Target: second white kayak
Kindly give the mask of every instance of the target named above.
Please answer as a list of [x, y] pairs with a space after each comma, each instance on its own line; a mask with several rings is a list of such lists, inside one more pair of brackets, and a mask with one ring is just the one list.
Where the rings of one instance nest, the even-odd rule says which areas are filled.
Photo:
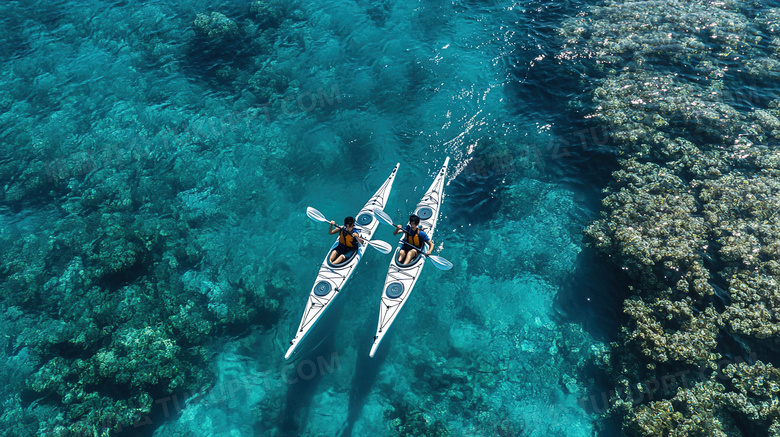
[[[426, 262], [425, 256], [419, 255], [408, 264], [402, 265], [397, 262], [399, 247], [395, 252], [390, 263], [382, 293], [377, 331], [374, 338], [374, 342], [370, 351], [370, 357], [374, 356], [379, 345], [389, 328], [396, 318], [409, 296]], [[447, 157], [443, 166], [436, 176], [432, 184], [416, 207], [414, 214], [420, 217], [420, 225], [428, 236], [432, 239], [436, 226], [443, 197], [444, 184], [448, 167], [449, 157]]]

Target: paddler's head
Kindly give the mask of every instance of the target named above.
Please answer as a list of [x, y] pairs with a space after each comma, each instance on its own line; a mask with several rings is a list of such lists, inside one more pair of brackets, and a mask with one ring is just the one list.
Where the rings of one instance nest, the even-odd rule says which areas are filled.
[[349, 231], [351, 231], [354, 227], [355, 221], [354, 217], [349, 216], [344, 219], [344, 228]]
[[412, 229], [416, 231], [418, 227], [420, 222], [420, 218], [416, 215], [412, 214], [409, 219], [409, 223]]

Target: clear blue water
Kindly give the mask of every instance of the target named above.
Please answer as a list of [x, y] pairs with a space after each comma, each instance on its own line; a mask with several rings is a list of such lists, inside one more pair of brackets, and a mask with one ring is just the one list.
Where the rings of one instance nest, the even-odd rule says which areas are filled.
[[[587, 436], [612, 433], [582, 401], [599, 390], [586, 369], [604, 346], [611, 294], [616, 280], [585, 267], [581, 229], [596, 215], [603, 156], [562, 153], [560, 136], [575, 129], [567, 122], [566, 102], [582, 91], [556, 64], [556, 26], [588, 5], [569, 2], [300, 1], [288, 6], [283, 23], [253, 12], [248, 2], [8, 1], [0, 5], [0, 120], [3, 246], [16, 261], [7, 261], [3, 273], [3, 323], [9, 336], [3, 373], [13, 381], [2, 393], [8, 424], [21, 414], [32, 417], [18, 432], [50, 432], [103, 415], [85, 400], [67, 401], [54, 382], [37, 392], [25, 385], [28, 378], [50, 378], [40, 371], [59, 353], [70, 367], [78, 360], [96, 364], [95, 355], [149, 330], [181, 343], [181, 361], [186, 362], [186, 347], [205, 347], [208, 359], [199, 363], [201, 395], [185, 383], [174, 389], [152, 385], [146, 397], [118, 386], [83, 385], [108, 400], [128, 397], [149, 407], [136, 426], [124, 426], [121, 435], [312, 435], [468, 435]], [[376, 358], [368, 359], [388, 257], [369, 250], [350, 284], [295, 361], [282, 360], [320, 263], [332, 241], [325, 228], [304, 216], [308, 205], [337, 220], [357, 212], [398, 161], [402, 166], [386, 211], [398, 220], [410, 213], [446, 156], [451, 156], [451, 170], [436, 238], [436, 252], [456, 265], [447, 273], [428, 266]], [[198, 33], [197, 14], [221, 13], [236, 25], [210, 28], [217, 36]], [[162, 350], [136, 359], [154, 366], [175, 367]], [[167, 319], [157, 320], [144, 310], [157, 307], [172, 308]], [[64, 378], [74, 384], [93, 369], [90, 363]], [[199, 316], [215, 328], [187, 331]], [[268, 313], [242, 316], [254, 304], [270, 309]], [[127, 364], [134, 375], [160, 372]], [[80, 401], [96, 414], [71, 412]], [[380, 227], [379, 237], [392, 242], [391, 232]], [[74, 340], [82, 331], [98, 340]], [[78, 318], [91, 313], [96, 325]], [[253, 289], [254, 302], [240, 294]]]

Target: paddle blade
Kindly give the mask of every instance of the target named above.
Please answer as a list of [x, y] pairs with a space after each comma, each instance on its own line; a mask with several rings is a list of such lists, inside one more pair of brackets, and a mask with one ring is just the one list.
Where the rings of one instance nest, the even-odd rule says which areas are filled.
[[390, 244], [384, 241], [380, 240], [372, 240], [368, 242], [370, 246], [371, 246], [377, 250], [384, 254], [388, 254], [391, 252], [392, 248]]
[[444, 258], [439, 256], [433, 255], [429, 255], [428, 258], [434, 265], [436, 267], [441, 270], [449, 270], [454, 266], [451, 262]]
[[328, 220], [317, 210], [311, 207], [307, 207], [307, 209], [306, 213], [309, 218], [315, 221], [322, 222], [328, 222]]
[[382, 210], [377, 208], [375, 209], [374, 210], [374, 214], [380, 222], [390, 226], [394, 226], [392, 220], [389, 215]]

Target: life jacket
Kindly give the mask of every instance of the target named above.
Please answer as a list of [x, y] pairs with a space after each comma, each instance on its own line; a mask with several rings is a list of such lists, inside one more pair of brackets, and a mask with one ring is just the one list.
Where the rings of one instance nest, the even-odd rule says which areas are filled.
[[[422, 230], [422, 228], [418, 226], [417, 232], [413, 235], [409, 234], [407, 234], [406, 239], [407, 242], [412, 245], [418, 248], [422, 248], [424, 243], [424, 242], [420, 234]], [[411, 233], [411, 229], [410, 227], [410, 231]]]
[[[350, 248], [356, 248], [358, 245], [352, 233], [347, 233], [346, 229], [342, 229], [340, 233], [339, 240], [340, 244]], [[355, 231], [353, 227], [353, 234]]]

